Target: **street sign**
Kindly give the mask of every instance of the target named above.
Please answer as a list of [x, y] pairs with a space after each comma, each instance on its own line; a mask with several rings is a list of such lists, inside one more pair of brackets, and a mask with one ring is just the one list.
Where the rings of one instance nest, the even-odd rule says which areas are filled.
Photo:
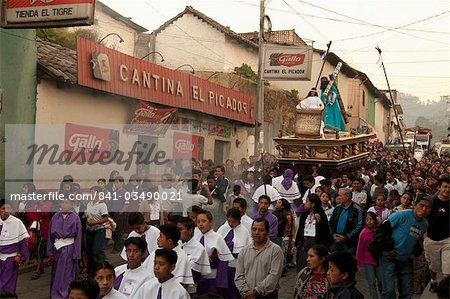
[[65, 27], [87, 25], [92, 25], [94, 20], [94, 14], [95, 0], [3, 0], [1, 8], [1, 27], [6, 28], [35, 28], [58, 27]]

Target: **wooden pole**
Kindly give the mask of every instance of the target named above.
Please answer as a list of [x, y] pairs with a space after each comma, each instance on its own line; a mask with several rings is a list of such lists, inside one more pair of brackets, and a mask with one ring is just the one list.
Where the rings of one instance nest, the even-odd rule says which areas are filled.
[[327, 43], [327, 49], [325, 55], [323, 59], [323, 61], [320, 72], [319, 71], [319, 75], [316, 82], [315, 86], [316, 90], [320, 81], [321, 75], [323, 71], [325, 63], [326, 63], [326, 59], [328, 55], [331, 45], [332, 41], [329, 41], [328, 45]]
[[387, 83], [387, 85], [390, 97], [391, 103], [392, 104], [396, 120], [397, 120], [398, 131], [400, 136], [401, 141], [404, 152], [405, 154], [406, 152], [406, 150], [404, 142], [403, 135], [401, 131], [400, 124], [397, 111], [395, 105], [395, 104], [390, 86], [387, 75], [383, 60], [382, 59], [381, 53], [382, 53], [381, 49], [378, 47], [374, 48], [377, 50], [380, 56], [381, 63]]

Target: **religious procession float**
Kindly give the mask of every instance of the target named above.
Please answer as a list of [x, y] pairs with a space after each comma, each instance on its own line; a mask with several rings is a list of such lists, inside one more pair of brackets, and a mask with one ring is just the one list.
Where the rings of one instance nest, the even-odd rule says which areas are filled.
[[354, 132], [346, 132], [345, 122], [349, 122], [344, 111], [344, 106], [335, 81], [340, 69], [341, 62], [330, 76], [330, 80], [326, 77], [321, 77], [320, 95], [314, 87], [309, 93], [308, 96], [297, 105], [295, 126], [293, 135], [274, 138], [279, 155], [279, 165], [282, 170], [289, 168], [293, 169], [301, 175], [311, 174], [311, 166], [321, 166], [325, 171], [326, 175], [331, 176], [353, 169], [368, 157], [370, 149], [369, 140], [374, 134], [358, 134]]

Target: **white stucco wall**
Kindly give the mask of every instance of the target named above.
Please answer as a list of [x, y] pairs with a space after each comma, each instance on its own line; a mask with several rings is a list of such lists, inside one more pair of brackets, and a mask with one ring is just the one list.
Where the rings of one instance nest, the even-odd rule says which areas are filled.
[[93, 31], [97, 33], [100, 39], [104, 37], [110, 33], [117, 33], [123, 38], [124, 42], [120, 43], [118, 37], [114, 35], [108, 37], [101, 43], [106, 46], [127, 54], [133, 56], [134, 54], [135, 43], [137, 38], [137, 32], [132, 28], [121, 22], [116, 20], [101, 10], [100, 5], [96, 5], [95, 8], [94, 21], [94, 25], [87, 27], [70, 27], [70, 30], [83, 29], [88, 29]]
[[[185, 14], [156, 35], [155, 50], [159, 52], [164, 56], [165, 60], [162, 65], [171, 68], [176, 68], [184, 64], [191, 64], [196, 71], [232, 72], [236, 66], [240, 66], [245, 63], [251, 66], [257, 72], [258, 51], [235, 41], [227, 37], [223, 33], [191, 14]], [[181, 69], [190, 71], [189, 66]]]
[[380, 99], [376, 99], [375, 102], [375, 129], [377, 136], [378, 140], [379, 138], [385, 145], [387, 138], [387, 133], [386, 135], [387, 126], [388, 120], [389, 122], [387, 109], [385, 109]]

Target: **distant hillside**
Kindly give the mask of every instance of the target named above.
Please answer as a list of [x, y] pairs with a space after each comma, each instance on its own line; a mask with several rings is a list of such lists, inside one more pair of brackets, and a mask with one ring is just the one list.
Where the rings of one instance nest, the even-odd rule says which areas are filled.
[[420, 102], [418, 97], [409, 94], [399, 93], [397, 99], [401, 105], [404, 113], [403, 118], [404, 122], [407, 127], [413, 127], [417, 125], [432, 129], [433, 135], [433, 143], [438, 141], [447, 136], [447, 127], [448, 123], [447, 114], [447, 103], [444, 101], [434, 102], [430, 101], [426, 103]]

